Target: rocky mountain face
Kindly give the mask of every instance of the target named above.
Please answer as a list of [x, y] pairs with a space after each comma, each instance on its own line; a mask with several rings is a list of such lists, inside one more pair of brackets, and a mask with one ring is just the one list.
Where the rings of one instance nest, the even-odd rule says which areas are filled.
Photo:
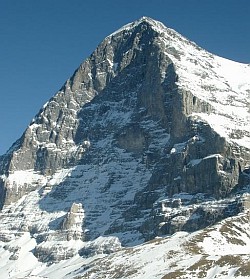
[[[46, 103], [30, 124], [22, 136], [0, 160], [0, 219], [0, 250], [9, 260], [4, 261], [5, 272], [11, 274], [8, 278], [28, 278], [33, 275], [37, 278], [89, 278], [88, 271], [91, 266], [91, 275], [101, 270], [93, 268], [95, 257], [105, 257], [105, 265], [127, 253], [134, 253], [130, 247], [163, 237], [162, 247], [168, 242], [164, 237], [182, 231], [190, 239], [199, 230], [218, 224], [241, 214], [246, 214], [249, 207], [250, 171], [250, 112], [250, 66], [226, 60], [209, 53], [159, 22], [143, 17], [108, 36], [80, 66], [54, 97]], [[143, 278], [138, 275], [128, 274], [124, 277], [118, 274], [118, 266], [113, 278]], [[61, 261], [69, 268], [58, 277]], [[29, 267], [20, 267], [20, 261], [31, 258]], [[57, 267], [51, 271], [46, 265], [53, 263]], [[157, 275], [155, 270], [154, 278], [163, 278], [164, 272]], [[77, 262], [72, 268], [70, 261], [77, 258]]]

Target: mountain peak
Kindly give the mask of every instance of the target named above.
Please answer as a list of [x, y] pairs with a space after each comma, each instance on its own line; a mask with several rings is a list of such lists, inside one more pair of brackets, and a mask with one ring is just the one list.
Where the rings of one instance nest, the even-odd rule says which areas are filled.
[[161, 22], [151, 18], [152, 17], [143, 16], [142, 17], [135, 21], [135, 22], [139, 24], [143, 22], [145, 22], [153, 26], [156, 26], [160, 24], [161, 25], [164, 27], [165, 27]]
[[127, 24], [120, 28], [109, 36], [112, 36], [116, 34], [126, 30], [130, 30], [133, 29], [141, 24], [145, 23], [147, 24], [153, 29], [158, 32], [163, 32], [167, 30], [167, 28], [164, 24], [159, 21], [158, 21], [146, 16], [144, 16], [132, 22]]

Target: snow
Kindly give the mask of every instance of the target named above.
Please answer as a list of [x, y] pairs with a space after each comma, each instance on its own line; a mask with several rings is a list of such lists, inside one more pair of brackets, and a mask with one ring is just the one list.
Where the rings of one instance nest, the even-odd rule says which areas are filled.
[[244, 64], [233, 61], [220, 57], [217, 56], [216, 59], [219, 66], [217, 67], [216, 72], [229, 83], [232, 89], [237, 92], [238, 92], [240, 89], [242, 93], [247, 94], [246, 89], [250, 89], [250, 82], [249, 78], [250, 70], [250, 65], [248, 64]]
[[194, 159], [190, 161], [189, 164], [193, 166], [197, 165], [203, 160], [201, 159]]
[[[110, 36], [112, 36], [125, 30], [129, 31], [137, 25], [144, 21], [148, 22], [160, 35], [161, 42], [165, 43], [165, 54], [174, 62], [175, 68], [179, 78], [177, 83], [180, 88], [191, 91], [193, 95], [210, 104], [215, 109], [211, 114], [201, 113], [194, 113], [193, 116], [198, 116], [209, 123], [214, 129], [217, 132], [229, 140], [247, 148], [250, 148], [250, 115], [249, 111], [250, 89], [250, 65], [236, 62], [214, 55], [200, 48], [194, 43], [188, 40], [173, 30], [165, 27], [162, 23], [153, 20], [149, 18], [143, 17], [137, 21], [127, 25]], [[231, 138], [231, 135], [234, 130], [242, 131], [242, 136], [238, 139]], [[169, 51], [169, 47], [177, 51], [181, 54], [179, 59]], [[165, 73], [162, 73], [162, 77], [165, 78]]]
[[8, 243], [9, 247], [18, 248], [21, 250], [18, 252], [15, 252], [16, 256], [18, 254], [18, 260], [12, 260], [8, 261], [9, 255], [10, 257], [10, 252], [7, 250], [11, 248], [6, 248], [5, 252], [3, 252], [4, 248], [0, 248], [0, 260], [1, 278], [16, 278], [17, 274], [19, 275], [18, 276], [27, 272], [31, 272], [33, 268], [40, 265], [38, 262], [37, 258], [33, 255], [32, 250], [36, 246], [36, 242], [35, 240], [31, 238], [29, 233], [23, 233], [23, 235], [19, 238]]
[[[199, 278], [188, 269], [204, 257], [209, 261], [218, 261], [222, 256], [231, 255], [245, 256], [250, 254], [249, 222], [243, 223], [236, 219], [228, 219], [237, 225], [231, 227], [230, 231], [237, 235], [238, 243], [233, 243], [230, 235], [222, 231], [223, 222], [207, 230], [194, 233], [179, 232], [170, 237], [166, 236], [154, 240], [145, 244], [141, 244], [144, 240], [141, 233], [132, 227], [140, 227], [144, 218], [125, 223], [132, 228], [126, 231], [103, 236], [114, 222], [124, 226], [122, 216], [132, 203], [137, 192], [147, 186], [151, 173], [142, 160], [120, 148], [111, 146], [113, 138], [106, 134], [102, 139], [93, 143], [88, 140], [82, 142], [83, 148], [95, 148], [100, 151], [95, 163], [60, 170], [51, 176], [44, 176], [31, 170], [23, 171], [15, 171], [8, 176], [1, 176], [8, 187], [21, 187], [25, 184], [32, 186], [39, 182], [39, 188], [24, 196], [15, 203], [4, 207], [1, 213], [0, 236], [0, 261], [1, 277], [14, 279], [21, 278], [55, 278], [70, 279], [80, 274], [90, 274], [90, 278], [104, 278], [121, 269], [120, 279], [159, 279], [171, 272], [180, 270], [186, 272], [185, 278]], [[212, 109], [211, 113], [193, 113], [191, 117], [207, 121], [216, 132], [229, 141], [250, 148], [250, 119], [249, 110], [250, 88], [250, 66], [228, 60], [206, 52], [171, 29], [164, 27], [162, 23], [144, 17], [134, 23], [129, 24], [112, 34], [107, 39], [124, 31], [128, 32], [143, 21], [147, 21], [160, 34], [160, 38], [166, 47], [164, 53], [172, 59], [179, 77], [178, 84], [179, 88], [189, 90], [195, 96], [211, 105]], [[46, 248], [57, 247], [64, 252], [63, 248], [77, 250], [99, 247], [102, 252], [87, 258], [81, 257], [77, 254], [69, 260], [60, 261], [49, 266], [37, 260], [31, 251], [37, 246], [35, 232], [33, 236], [27, 230], [29, 226], [39, 233], [46, 235], [47, 239], [39, 245]], [[76, 226], [72, 228], [88, 235], [90, 241], [72, 240], [68, 241], [56, 239], [56, 227], [63, 219], [74, 202], [82, 204], [86, 221], [83, 228]], [[131, 111], [124, 111], [124, 100], [117, 102], [106, 102], [112, 109], [106, 112], [104, 116], [92, 120], [98, 125], [104, 125], [104, 120], [111, 125], [125, 125], [131, 121]], [[154, 121], [146, 121], [140, 124], [150, 134], [153, 139], [149, 147], [150, 151], [162, 151], [171, 136]], [[214, 265], [206, 271], [205, 279], [220, 278], [235, 278], [236, 267]], [[64, 148], [55, 150], [61, 152], [77, 152], [78, 148], [72, 140], [63, 140]], [[170, 152], [172, 154], [183, 151], [188, 142], [174, 144]], [[178, 193], [172, 198], [189, 201], [195, 197], [187, 193]], [[198, 239], [198, 247], [202, 253], [192, 254], [189, 249], [193, 244], [192, 239]], [[165, 215], [180, 209], [170, 209], [164, 205], [164, 199], [159, 199]], [[196, 219], [198, 215], [194, 214], [190, 216], [177, 216], [173, 221], [179, 222], [186, 218]], [[119, 248], [109, 255], [103, 254], [104, 246]], [[113, 71], [117, 71], [119, 64], [108, 59], [109, 65]], [[224, 206], [223, 202], [202, 204], [213, 208]], [[173, 55], [168, 46], [171, 42], [171, 48], [181, 53], [180, 58]], [[36, 142], [51, 149], [57, 148], [54, 144]], [[33, 123], [29, 129], [34, 134], [39, 125]], [[200, 163], [202, 159], [194, 159], [189, 162], [194, 166]], [[131, 107], [135, 101], [136, 92], [131, 92]], [[204, 159], [219, 158], [220, 154], [212, 154]], [[98, 106], [92, 103], [88, 109], [95, 110]], [[174, 180], [180, 180], [181, 176], [176, 176]], [[163, 81], [166, 73], [161, 74]], [[196, 136], [192, 140], [201, 140]], [[44, 110], [49, 105], [45, 103]], [[110, 178], [115, 180], [110, 184]], [[100, 71], [100, 75], [106, 74]]]
[[[204, 250], [204, 252], [213, 255], [248, 255], [250, 252], [250, 240], [248, 232], [244, 230], [248, 225], [244, 224], [243, 226], [241, 223], [241, 231], [237, 225], [231, 225], [225, 228], [229, 231], [222, 234], [219, 229], [209, 232], [209, 237], [205, 238], [202, 244], [200, 244]], [[231, 239], [236, 238], [237, 242], [232, 241], [228, 240], [228, 236]], [[221, 228], [218, 225], [217, 228]]]
[[[34, 263], [36, 267], [33, 270], [29, 275], [37, 276], [37, 278], [47, 278], [54, 279], [59, 278], [66, 279], [70, 279], [80, 275], [98, 279], [105, 278], [113, 278], [114, 274], [120, 270], [120, 279], [160, 279], [172, 272], [185, 272], [185, 276], [177, 278], [193, 279], [197, 279], [202, 277], [196, 275], [201, 271], [205, 274], [202, 278], [207, 279], [216, 278], [226, 279], [239, 278], [248, 278], [243, 276], [235, 277], [235, 273], [238, 269], [238, 267], [223, 264], [219, 264], [222, 255], [230, 255], [234, 256], [236, 251], [242, 246], [236, 246], [232, 249], [223, 250], [222, 247], [227, 247], [228, 243], [221, 242], [221, 234], [218, 233], [212, 234], [211, 229], [206, 232], [198, 232], [190, 234], [183, 232], [179, 232], [170, 237], [159, 238], [147, 243], [131, 248], [122, 248], [121, 250], [109, 255], [96, 255], [89, 258], [82, 258], [76, 256], [66, 261], [62, 261], [45, 268], [45, 266]], [[194, 239], [200, 239], [202, 235], [203, 240], [200, 244], [202, 249], [206, 249], [199, 254], [190, 253], [189, 249], [192, 249]], [[190, 269], [191, 266], [195, 266], [202, 259], [213, 262], [218, 263], [211, 266], [201, 266], [201, 269]], [[217, 243], [216, 251], [214, 251], [214, 246], [208, 244], [213, 239], [213, 243]], [[249, 247], [240, 253], [243, 255], [249, 253]], [[99, 238], [96, 244], [101, 245], [102, 238]], [[20, 278], [34, 278], [27, 276], [29, 272], [25, 272], [26, 276]], [[232, 221], [237, 225], [237, 219]], [[218, 231], [222, 225], [217, 225]]]
[[[209, 114], [205, 113], [193, 113], [194, 117], [199, 117], [208, 123], [218, 133], [229, 141], [248, 148], [250, 147], [250, 114], [249, 110], [250, 90], [250, 65], [236, 62], [223, 58], [219, 57], [204, 50], [199, 47], [194, 43], [185, 38], [172, 29], [166, 27], [160, 22], [154, 20], [148, 17], [143, 17], [138, 20], [124, 26], [107, 37], [108, 40], [113, 36], [117, 36], [125, 31], [130, 32], [137, 26], [143, 22], [147, 22], [155, 31], [159, 33], [161, 42], [165, 43], [165, 54], [174, 62], [175, 68], [179, 78], [177, 83], [179, 87], [192, 92], [192, 94], [213, 107], [213, 111]], [[170, 49], [175, 50], [181, 54], [179, 58], [175, 56]], [[239, 134], [239, 138], [234, 138], [233, 133]], [[165, 71], [162, 74], [163, 81], [165, 77]], [[114, 63], [109, 61], [112, 68]]]
[[205, 161], [205, 159], [218, 158], [222, 158], [222, 155], [218, 154], [212, 154], [203, 158]]
[[39, 181], [40, 185], [41, 185], [45, 184], [47, 180], [44, 176], [32, 170], [29, 170], [25, 171], [14, 171], [14, 172], [9, 174], [9, 176], [4, 178], [5, 181], [8, 188], [9, 186], [10, 188], [15, 187], [17, 191], [19, 187], [26, 185], [28, 185], [37, 184]]
[[[250, 73], [250, 69], [249, 65], [242, 64], [214, 56], [215, 63], [218, 63], [219, 67], [215, 67], [215, 73], [219, 76], [225, 79], [225, 84], [229, 84], [229, 88], [214, 93], [204, 99], [212, 104], [215, 109], [215, 114], [208, 115], [202, 114], [197, 114], [206, 120], [218, 133], [223, 135], [231, 141], [234, 141], [241, 145], [250, 148], [250, 142], [249, 136], [250, 126], [249, 102], [250, 92], [250, 83], [249, 79]], [[234, 140], [230, 139], [230, 133], [233, 129], [237, 129], [248, 132], [241, 140]], [[220, 86], [222, 84], [214, 84], [215, 88]]]

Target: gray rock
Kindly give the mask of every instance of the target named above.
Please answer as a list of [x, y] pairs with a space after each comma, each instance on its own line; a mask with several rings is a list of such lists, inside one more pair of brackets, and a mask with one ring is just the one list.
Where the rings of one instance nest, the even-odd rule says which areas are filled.
[[[40, 189], [41, 197], [38, 207], [46, 212], [66, 212], [64, 219], [51, 220], [50, 227], [53, 232], [43, 234], [37, 229], [39, 244], [35, 250], [35, 254], [40, 260], [53, 262], [70, 257], [79, 252], [61, 247], [49, 247], [46, 237], [63, 241], [74, 239], [95, 240], [100, 234], [111, 235], [125, 235], [122, 244], [132, 243], [151, 239], [158, 235], [171, 234], [179, 230], [197, 230], [243, 210], [244, 206], [237, 204], [234, 194], [248, 185], [249, 181], [244, 172], [250, 161], [250, 153], [248, 149], [229, 142], [217, 133], [201, 118], [191, 115], [195, 113], [213, 113], [214, 109], [211, 103], [198, 98], [194, 93], [180, 85], [174, 58], [181, 62], [183, 52], [171, 45], [176, 40], [196, 50], [200, 48], [173, 31], [168, 29], [169, 43], [166, 44], [152, 19], [144, 18], [131, 26], [107, 37], [47, 104], [41, 109], [22, 136], [0, 160], [0, 204], [1, 208], [17, 201], [25, 195]], [[19, 186], [15, 180], [9, 184], [9, 177], [17, 171], [31, 170], [49, 180], [58, 170], [76, 168], [71, 171], [72, 177], [67, 177], [57, 185], [37, 183], [23, 183]], [[94, 188], [99, 200], [94, 204], [89, 202], [90, 208], [81, 209], [89, 195], [83, 191], [85, 185], [89, 192]], [[99, 248], [93, 244], [82, 250], [83, 255], [94, 255]], [[208, 66], [200, 78], [204, 79], [211, 74], [210, 55], [206, 56]], [[108, 224], [103, 224], [101, 217], [104, 209], [97, 202], [106, 203], [105, 209], [108, 215]], [[186, 192], [194, 198], [188, 202], [177, 196]], [[208, 208], [216, 200], [217, 209], [213, 212]], [[38, 228], [37, 224], [29, 226], [24, 225], [24, 229]], [[159, 209], [155, 210], [155, 206], [168, 208], [169, 212]], [[193, 56], [193, 63], [197, 66], [199, 62]], [[86, 227], [89, 231], [87, 235], [81, 230]], [[106, 245], [100, 253], [108, 252]], [[81, 195], [77, 196], [77, 189], [81, 190]], [[126, 239], [126, 234], [131, 235], [131, 239]], [[161, 200], [167, 200], [164, 206]]]
[[82, 226], [83, 228], [84, 211], [82, 207], [82, 204], [79, 204], [73, 203], [69, 211], [66, 215], [61, 225], [61, 229], [64, 231], [66, 231], [67, 236], [67, 240], [76, 239], [74, 240], [80, 239], [84, 239], [83, 231]]
[[77, 255], [78, 251], [76, 249], [67, 247], [63, 245], [63, 243], [58, 244], [53, 246], [49, 246], [49, 245], [45, 243], [46, 244], [40, 244], [37, 246], [36, 247], [34, 251], [34, 255], [38, 258], [39, 261], [48, 263], [50, 264], [64, 260], [69, 259], [76, 255]]

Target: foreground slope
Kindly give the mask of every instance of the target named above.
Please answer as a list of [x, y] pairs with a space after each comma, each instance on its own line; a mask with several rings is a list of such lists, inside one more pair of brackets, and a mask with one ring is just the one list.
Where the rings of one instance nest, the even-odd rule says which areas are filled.
[[[230, 276], [244, 276], [244, 267], [248, 268], [247, 247], [249, 247], [248, 223], [249, 193], [250, 132], [249, 122], [250, 66], [223, 59], [207, 52], [174, 31], [151, 19], [146, 17], [127, 25], [106, 38], [52, 99], [47, 102], [31, 123], [22, 136], [1, 159], [0, 198], [1, 211], [0, 218], [1, 269], [7, 278], [72, 278], [106, 278], [161, 278], [171, 272], [171, 278], [190, 276], [200, 278], [198, 270], [206, 265], [204, 276], [212, 277], [211, 273], [225, 275], [226, 269], [221, 267], [225, 255], [231, 255], [237, 263], [229, 263]], [[206, 250], [205, 245], [209, 238], [221, 241], [220, 250]], [[177, 253], [181, 263], [176, 265], [170, 259], [172, 253]], [[230, 252], [221, 253], [226, 244], [231, 245]], [[149, 250], [155, 253], [154, 261], [147, 256]], [[230, 243], [236, 233], [239, 239], [238, 243]], [[228, 233], [221, 229], [228, 222]], [[188, 242], [196, 251], [187, 249]], [[242, 229], [236, 229], [240, 221]], [[135, 263], [127, 266], [128, 260]]]
[[[19, 241], [22, 245], [23, 259], [13, 259], [10, 249], [14, 247], [12, 242], [5, 251], [1, 248], [1, 277], [6, 278], [45, 279], [46, 278], [83, 279], [92, 278], [101, 279], [105, 278], [136, 279], [150, 279], [154, 278], [165, 279], [193, 279], [225, 278], [229, 279], [233, 278], [244, 279], [249, 278], [250, 265], [249, 252], [250, 245], [249, 241], [250, 237], [249, 232], [249, 212], [235, 217], [231, 217], [215, 225], [203, 230], [194, 233], [178, 232], [171, 236], [155, 239], [139, 246], [127, 248], [122, 248], [110, 254], [95, 254], [87, 258], [76, 255], [70, 259], [61, 261], [48, 266], [36, 260], [31, 254], [32, 248], [35, 244], [24, 235]], [[95, 243], [101, 247], [101, 239]], [[11, 260], [7, 259], [12, 256]]]

